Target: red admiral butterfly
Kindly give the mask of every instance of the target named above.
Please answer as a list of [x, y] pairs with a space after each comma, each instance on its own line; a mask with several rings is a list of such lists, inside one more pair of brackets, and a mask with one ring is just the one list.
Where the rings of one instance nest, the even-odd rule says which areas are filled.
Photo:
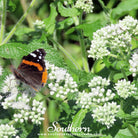
[[48, 74], [47, 75], [47, 71], [45, 65], [44, 58], [46, 54], [45, 50], [43, 49], [38, 49], [34, 51], [28, 55], [23, 57], [21, 62], [17, 69], [16, 70], [13, 66], [12, 69], [12, 71], [14, 74], [16, 78], [29, 85], [34, 89], [35, 89], [37, 92], [40, 87], [44, 87], [46, 83]]

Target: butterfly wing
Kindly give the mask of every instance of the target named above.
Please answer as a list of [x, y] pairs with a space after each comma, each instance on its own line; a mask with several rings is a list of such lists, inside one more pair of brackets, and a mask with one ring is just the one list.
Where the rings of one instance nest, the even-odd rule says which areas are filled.
[[31, 86], [35, 89], [39, 89], [40, 87], [44, 86], [47, 80], [47, 70], [45, 69], [45, 65], [44, 58], [46, 54], [44, 50], [45, 49], [38, 49], [34, 51], [28, 55], [23, 57], [22, 60], [22, 61], [17, 69], [16, 69], [12, 67], [12, 70], [17, 79], [18, 79]]

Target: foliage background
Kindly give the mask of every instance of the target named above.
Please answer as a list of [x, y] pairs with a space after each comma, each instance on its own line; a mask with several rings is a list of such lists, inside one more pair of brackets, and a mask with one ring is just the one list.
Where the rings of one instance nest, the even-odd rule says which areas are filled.
[[[0, 48], [0, 60], [5, 70], [9, 70], [9, 66], [12, 62], [16, 67], [20, 63], [20, 59], [24, 56], [36, 49], [40, 48], [44, 48], [47, 53], [46, 59], [57, 66], [67, 69], [73, 77], [75, 81], [79, 84], [79, 89], [83, 90], [91, 79], [94, 75], [99, 75], [103, 77], [107, 77], [110, 71], [110, 67], [107, 67], [99, 61], [97, 62], [91, 58], [87, 58], [88, 61], [88, 65], [91, 70], [92, 67], [92, 72], [89, 72], [87, 65], [83, 66], [83, 62], [82, 57], [86, 58], [87, 56], [86, 52], [83, 56], [83, 51], [80, 45], [81, 39], [85, 40], [81, 43], [85, 43], [86, 50], [88, 50], [91, 44], [91, 40], [93, 39], [93, 32], [103, 27], [108, 24], [113, 23], [117, 23], [119, 19], [123, 19], [124, 15], [130, 15], [136, 19], [137, 19], [138, 15], [138, 0], [105, 0], [101, 1], [93, 0], [93, 7], [94, 5], [93, 13], [88, 14], [84, 13], [82, 15], [82, 20], [79, 24], [77, 20], [73, 19], [73, 14], [80, 16], [80, 13], [72, 9], [68, 9], [68, 7], [64, 7], [59, 1], [43, 0], [37, 0], [34, 5], [28, 13], [26, 18], [23, 23], [16, 27], [16, 31], [8, 43], [3, 44]], [[68, 103], [61, 101], [56, 100], [50, 97], [50, 100], [47, 104], [47, 112], [46, 116], [47, 120], [43, 123], [47, 123], [45, 127], [30, 124], [27, 128], [24, 124], [18, 131], [23, 135], [20, 137], [38, 137], [38, 132], [43, 132], [44, 128], [50, 126], [53, 121], [58, 121], [60, 125], [65, 127], [72, 122], [76, 122], [76, 126], [87, 126], [92, 128], [92, 133], [101, 133], [107, 135], [104, 137], [132, 137], [135, 135], [133, 131], [138, 134], [138, 121], [137, 123], [138, 116], [138, 112], [137, 108], [135, 110], [132, 108], [137, 106], [137, 99], [132, 97], [124, 101], [124, 105], [127, 109], [125, 114], [121, 114], [123, 121], [119, 120], [115, 122], [115, 126], [109, 129], [106, 128], [106, 127], [91, 121], [91, 114], [85, 110], [80, 111], [74, 106], [73, 108], [74, 101], [70, 100]], [[26, 1], [24, 0], [7, 0], [7, 11], [5, 34], [5, 38], [24, 13], [31, 2], [31, 0]], [[1, 112], [0, 117], [3, 123], [12, 118], [12, 114], [11, 110], [5, 110], [1, 108]], [[44, 21], [46, 26], [45, 30], [41, 31], [36, 31], [33, 24], [37, 19]], [[118, 79], [122, 78], [121, 71], [116, 71], [114, 77], [113, 82], [117, 82]], [[127, 74], [128, 80], [133, 81], [133, 78], [131, 74]], [[135, 40], [133, 40], [134, 47], [138, 48], [138, 42]], [[68, 55], [71, 55], [75, 61], [76, 65], [71, 62], [71, 57]], [[72, 120], [74, 116], [76, 116], [76, 120]], [[78, 137], [74, 135], [69, 137]], [[45, 44], [41, 43], [45, 41]], [[6, 51], [7, 48], [9, 52]], [[120, 63], [117, 64], [120, 66]], [[3, 81], [3, 78], [0, 79]], [[79, 34], [83, 33], [83, 35]]]

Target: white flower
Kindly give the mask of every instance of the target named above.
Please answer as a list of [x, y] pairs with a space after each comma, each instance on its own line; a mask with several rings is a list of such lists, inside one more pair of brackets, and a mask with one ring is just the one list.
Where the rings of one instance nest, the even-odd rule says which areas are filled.
[[86, 93], [84, 90], [83, 92], [79, 92], [78, 95], [77, 99], [76, 104], [79, 104], [77, 105], [83, 108], [90, 109], [90, 108], [92, 105], [92, 98], [90, 93]]
[[137, 51], [132, 55], [132, 59], [130, 60], [129, 61], [130, 65], [130, 69], [129, 70], [134, 74], [131, 74], [135, 77], [138, 73], [138, 51]]
[[92, 13], [93, 11], [93, 7], [94, 9], [92, 0], [77, 0], [75, 6], [76, 8], [81, 9], [85, 12], [88, 13]]
[[44, 21], [38, 20], [37, 20], [33, 23], [36, 30], [41, 30], [45, 28], [45, 26]]
[[31, 120], [34, 124], [41, 124], [41, 121], [45, 119], [41, 116], [45, 113], [46, 109], [43, 104], [43, 102], [36, 101], [35, 98], [32, 103], [32, 107], [29, 107], [27, 110], [25, 109], [20, 110], [19, 113], [14, 114], [15, 121], [18, 122], [23, 123], [24, 121], [28, 121], [30, 118]]
[[3, 69], [1, 65], [0, 68], [0, 77], [2, 75]]
[[49, 78], [50, 84], [49, 82], [48, 86], [50, 90], [50, 94], [53, 95], [54, 95], [58, 98], [60, 98], [64, 99], [67, 95], [69, 93], [73, 93], [78, 91], [77, 87], [77, 83], [75, 82], [71, 76], [67, 71], [66, 69], [61, 68], [54, 66], [56, 65], [51, 64], [48, 62], [47, 62], [46, 66], [48, 70], [49, 74]]
[[88, 86], [91, 87], [101, 86], [101, 87], [110, 85], [110, 83], [108, 79], [107, 81], [105, 77], [104, 80], [101, 76], [97, 76], [95, 77], [91, 80], [92, 81], [88, 83]]
[[92, 116], [97, 121], [101, 123], [102, 123], [102, 124], [107, 126], [107, 128], [109, 128], [113, 125], [116, 120], [115, 117], [117, 113], [119, 110], [120, 106], [118, 105], [114, 102], [110, 103], [106, 103], [102, 106], [98, 106], [95, 110], [94, 108]]
[[[138, 21], [133, 19], [132, 16], [131, 19], [128, 23], [128, 21], [130, 18], [130, 17], [126, 17], [117, 24], [112, 24], [102, 28], [98, 30], [94, 33], [93, 34], [93, 40], [91, 42], [90, 50], [88, 50], [89, 55], [87, 56], [90, 57], [97, 59], [101, 58], [101, 59], [105, 56], [111, 55], [112, 54], [117, 55], [121, 55], [122, 50], [125, 54], [131, 49], [130, 45], [131, 47], [132, 31], [135, 35], [136, 34], [136, 27], [138, 30]], [[135, 33], [134, 31], [132, 30], [135, 30]]]
[[83, 108], [89, 108], [89, 109], [94, 105], [100, 105], [106, 103], [104, 102], [108, 102], [108, 101], [113, 99], [115, 95], [110, 89], [107, 89], [107, 86], [111, 85], [110, 84], [109, 80], [106, 79], [99, 76], [94, 77], [89, 83], [88, 81], [88, 86], [90, 89], [90, 91], [88, 93], [84, 91], [83, 92], [79, 92], [78, 95], [76, 103], [77, 105]]
[[133, 93], [134, 95], [137, 89], [135, 86], [135, 84], [132, 85], [130, 82], [131, 81], [127, 81], [124, 79], [125, 80], [120, 80], [115, 84], [115, 88], [117, 92], [117, 94], [121, 97], [125, 99], [133, 95]]
[[17, 136], [16, 135], [18, 131], [11, 125], [11, 126], [7, 124], [1, 124], [0, 127], [0, 138], [6, 138], [7, 137], [8, 138], [13, 136]]
[[137, 35], [138, 34], [138, 30], [137, 32], [136, 29], [138, 26], [138, 20], [133, 18], [134, 17], [128, 16], [127, 15], [124, 19], [119, 21], [119, 26], [120, 24], [121, 29], [129, 31], [133, 34]]
[[11, 75], [5, 77], [7, 78], [5, 79], [3, 84], [2, 93], [6, 93], [9, 92], [14, 93], [18, 93], [16, 80], [14, 76], [15, 75], [9, 74]]

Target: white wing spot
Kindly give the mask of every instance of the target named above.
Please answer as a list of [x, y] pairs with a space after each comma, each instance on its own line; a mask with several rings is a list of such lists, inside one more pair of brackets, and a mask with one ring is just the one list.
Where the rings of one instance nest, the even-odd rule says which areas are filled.
[[37, 58], [42, 59], [42, 57], [40, 56]]
[[39, 62], [39, 58], [37, 61]]
[[39, 52], [38, 48], [36, 51]]
[[36, 57], [37, 55], [33, 53], [30, 53], [31, 56]]

